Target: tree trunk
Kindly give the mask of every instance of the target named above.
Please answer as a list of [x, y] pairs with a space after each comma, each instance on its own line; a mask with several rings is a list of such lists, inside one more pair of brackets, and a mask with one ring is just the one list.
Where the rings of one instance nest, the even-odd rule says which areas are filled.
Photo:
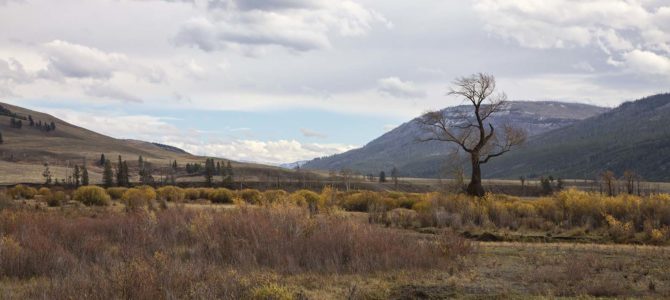
[[472, 166], [472, 171], [471, 180], [466, 190], [469, 195], [481, 197], [485, 195], [485, 191], [482, 185], [480, 162], [479, 161], [479, 154], [473, 152], [471, 160]]

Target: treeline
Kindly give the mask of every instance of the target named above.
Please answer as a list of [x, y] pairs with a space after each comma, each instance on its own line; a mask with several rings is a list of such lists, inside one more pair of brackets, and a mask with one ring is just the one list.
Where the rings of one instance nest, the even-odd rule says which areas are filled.
[[[35, 121], [32, 116], [28, 116], [27, 121], [29, 126], [40, 130], [46, 132], [56, 131], [56, 125], [54, 121], [48, 122], [42, 122], [41, 120]], [[12, 117], [10, 120], [10, 127], [12, 128], [21, 129], [23, 126], [23, 119]]]

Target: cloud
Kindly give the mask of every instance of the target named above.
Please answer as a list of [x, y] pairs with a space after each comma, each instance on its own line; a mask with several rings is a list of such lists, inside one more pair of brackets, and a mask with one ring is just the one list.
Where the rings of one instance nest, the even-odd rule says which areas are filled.
[[629, 68], [640, 73], [644, 73], [654, 75], [661, 75], [666, 77], [670, 77], [670, 58], [656, 54], [654, 52], [638, 50], [634, 50], [624, 55], [624, 63]]
[[144, 102], [141, 99], [128, 93], [121, 89], [111, 85], [107, 84], [94, 84], [85, 88], [85, 93], [90, 96], [108, 99], [117, 101], [138, 103]]
[[262, 1], [258, 0], [246, 1], [209, 1], [207, 6], [208, 16], [195, 18], [184, 23], [174, 38], [174, 43], [179, 46], [192, 46], [207, 52], [228, 49], [237, 50], [249, 55], [255, 55], [266, 52], [270, 47], [278, 47], [298, 52], [330, 48], [331, 44], [330, 34], [336, 33], [342, 36], [358, 36], [366, 34], [377, 23], [381, 23], [390, 28], [391, 24], [380, 14], [352, 1], [312, 1], [284, 0]]
[[59, 40], [55, 40], [44, 45], [46, 59], [50, 62], [41, 75], [46, 78], [55, 79], [62, 77], [71, 78], [83, 78], [110, 79], [115, 71], [119, 70], [121, 66], [126, 64], [128, 59], [125, 55], [116, 53], [107, 53], [97, 49], [67, 42]]
[[312, 130], [304, 128], [301, 128], [300, 130], [303, 136], [313, 138], [311, 137], [320, 138], [324, 138], [328, 137], [326, 134], [322, 133]]
[[[475, 0], [474, 8], [489, 32], [508, 40], [513, 40], [523, 47], [541, 49], [559, 48], [564, 49], [573, 48], [596, 47], [600, 49], [606, 54], [609, 65], [615, 65], [615, 61], [634, 59], [634, 65], [653, 59], [650, 54], [667, 58], [670, 52], [670, 6], [661, 6], [661, 1], [593, 0], [524, 0], [516, 1], [494, 0]], [[643, 69], [635, 68], [643, 73]], [[656, 67], [651, 69], [658, 71]]]
[[33, 80], [33, 76], [27, 72], [24, 67], [20, 62], [12, 58], [5, 60], [0, 58], [0, 82], [23, 83], [27, 83]]
[[389, 77], [378, 80], [378, 91], [383, 94], [399, 98], [426, 98], [426, 92], [420, 89], [414, 85], [414, 83], [407, 81], [403, 81], [396, 77]]
[[[209, 138], [204, 132], [180, 127], [170, 124], [170, 119], [147, 115], [129, 115], [110, 112], [86, 111], [77, 111], [66, 109], [48, 109], [50, 113], [68, 122], [115, 138], [132, 139], [163, 143], [181, 148], [193, 154], [226, 158], [240, 161], [257, 162], [278, 165], [284, 162], [306, 160], [348, 151], [357, 146], [341, 144], [303, 143], [290, 139], [284, 139], [265, 141], [253, 139], [235, 139], [225, 140], [214, 138]], [[237, 130], [246, 130], [245, 127]]]

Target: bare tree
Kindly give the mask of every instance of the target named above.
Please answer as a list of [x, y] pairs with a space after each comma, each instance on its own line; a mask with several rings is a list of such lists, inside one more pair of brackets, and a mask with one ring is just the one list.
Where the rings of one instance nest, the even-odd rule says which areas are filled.
[[471, 179], [466, 191], [469, 195], [483, 196], [485, 192], [482, 185], [481, 165], [487, 163], [493, 158], [500, 156], [509, 151], [514, 147], [524, 142], [526, 138], [526, 132], [522, 129], [507, 125], [502, 126], [502, 130], [496, 130], [488, 118], [506, 109], [507, 98], [504, 93], [494, 94], [496, 87], [495, 76], [481, 73], [466, 77], [462, 77], [455, 80], [454, 87], [450, 90], [449, 95], [456, 95], [464, 98], [472, 104], [472, 110], [465, 110], [455, 116], [448, 116], [442, 111], [431, 111], [422, 116], [419, 121], [427, 134], [419, 138], [420, 141], [440, 141], [458, 144], [459, 149], [469, 153], [472, 170]]
[[615, 192], [614, 190], [616, 182], [616, 178], [615, 174], [611, 171], [607, 170], [602, 173], [601, 176], [603, 182], [606, 186], [608, 194], [608, 196], [614, 196]]

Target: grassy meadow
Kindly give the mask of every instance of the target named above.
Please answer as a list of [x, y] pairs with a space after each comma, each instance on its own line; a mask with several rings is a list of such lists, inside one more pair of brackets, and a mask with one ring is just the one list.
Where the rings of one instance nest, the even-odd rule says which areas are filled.
[[480, 199], [458, 194], [355, 191], [345, 192], [328, 187], [318, 192], [244, 189], [159, 187], [107, 188], [92, 186], [69, 189], [58, 187], [37, 189], [20, 185], [0, 191], [0, 299], [110, 299], [123, 298], [160, 299], [391, 299], [609, 297], [670, 297], [670, 278], [666, 271], [670, 266], [670, 195], [661, 194], [642, 197], [629, 195], [611, 197], [570, 189], [541, 198], [522, 198], [492, 193]]

